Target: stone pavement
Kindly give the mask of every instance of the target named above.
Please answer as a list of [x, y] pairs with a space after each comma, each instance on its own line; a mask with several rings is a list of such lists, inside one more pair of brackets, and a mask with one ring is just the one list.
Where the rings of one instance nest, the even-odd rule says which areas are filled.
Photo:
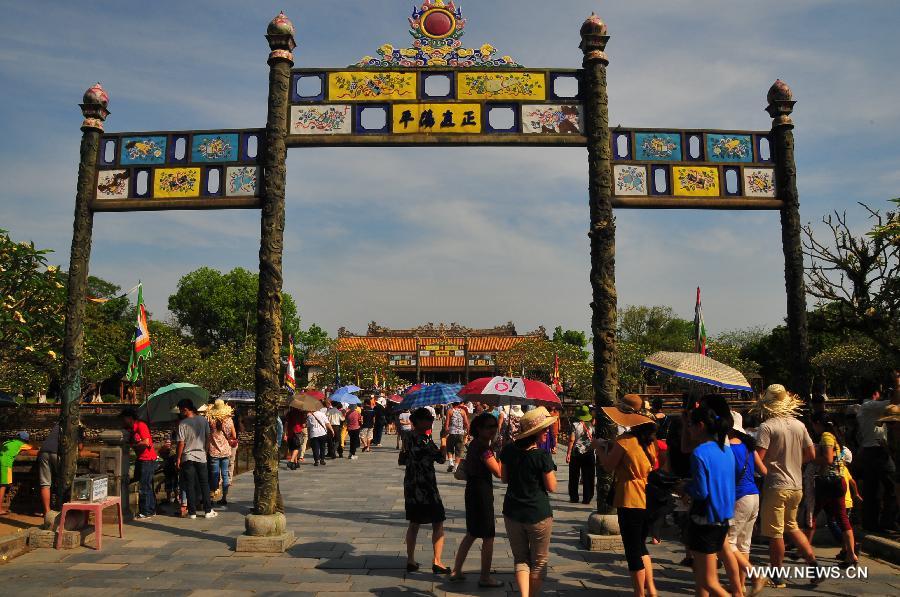
[[[289, 527], [297, 533], [297, 543], [284, 554], [258, 555], [233, 552], [235, 539], [243, 530], [243, 517], [252, 506], [252, 474], [239, 475], [232, 489], [230, 506], [216, 518], [191, 520], [165, 516], [126, 525], [125, 539], [106, 536], [101, 553], [85, 547], [69, 551], [35, 550], [0, 567], [0, 586], [10, 594], [99, 597], [132, 593], [223, 597], [237, 595], [399, 596], [514, 595], [511, 554], [499, 520], [494, 562], [496, 577], [506, 582], [505, 590], [477, 589], [478, 544], [470, 553], [465, 569], [469, 580], [458, 585], [430, 574], [430, 533], [422, 528], [417, 546], [422, 572], [405, 573], [402, 469], [396, 465], [395, 436], [386, 436], [382, 447], [353, 461], [331, 460], [326, 467], [313, 467], [309, 459], [298, 471], [281, 470], [281, 484]], [[560, 453], [560, 491], [553, 498], [555, 519], [549, 571], [544, 594], [570, 597], [631, 594], [623, 554], [583, 552], [577, 535], [590, 507], [569, 503], [566, 493], [567, 470]], [[815, 591], [804, 584], [767, 592], [773, 595], [900, 595], [900, 569], [865, 557], [861, 564], [868, 567], [869, 580], [830, 581]], [[683, 555], [676, 541], [664, 541], [662, 545], [650, 546], [660, 595], [693, 594], [691, 570], [676, 565]], [[439, 466], [438, 479], [448, 515], [444, 563], [450, 565], [464, 532], [463, 485]], [[496, 511], [501, 512], [503, 488], [495, 485]], [[821, 548], [821, 557], [834, 557], [836, 548]], [[105, 525], [108, 535], [114, 534], [114, 525]], [[760, 548], [755, 559], [763, 560]]]

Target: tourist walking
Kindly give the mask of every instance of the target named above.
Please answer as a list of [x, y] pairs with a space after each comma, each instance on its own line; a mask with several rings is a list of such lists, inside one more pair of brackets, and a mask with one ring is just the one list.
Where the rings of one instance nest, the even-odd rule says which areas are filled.
[[[803, 494], [802, 465], [813, 460], [815, 456], [814, 444], [805, 427], [796, 417], [802, 405], [798, 397], [789, 393], [782, 384], [772, 384], [750, 411], [762, 420], [757, 432], [756, 450], [765, 466], [767, 473], [764, 482], [760, 507], [761, 535], [769, 539], [769, 563], [774, 576], [769, 580], [762, 576], [755, 578], [751, 595], [759, 594], [765, 586], [786, 587], [784, 580], [777, 575], [783, 562], [785, 550], [785, 537], [789, 538], [796, 546], [801, 557], [811, 566], [818, 567], [818, 563], [809, 542], [797, 525], [797, 513]], [[821, 582], [823, 576], [817, 576], [813, 584]]]
[[846, 497], [849, 490], [845, 472], [846, 467], [843, 454], [843, 436], [835, 425], [833, 419], [824, 413], [814, 413], [810, 419], [814, 432], [818, 439], [816, 458], [814, 462], [816, 467], [815, 486], [816, 501], [813, 516], [813, 522], [820, 511], [824, 510], [829, 530], [835, 534], [835, 538], [843, 547], [842, 552], [845, 562], [849, 565], [856, 565], [858, 561], [853, 531], [846, 508]]
[[218, 506], [227, 506], [227, 495], [231, 483], [230, 466], [232, 447], [236, 446], [238, 441], [237, 434], [232, 421], [233, 409], [222, 400], [218, 398], [214, 404], [207, 412], [211, 431], [208, 442], [208, 452], [211, 472], [210, 489], [212, 493], [221, 487], [222, 491]]
[[558, 409], [555, 407], [550, 407], [548, 410], [555, 419], [554, 424], [549, 427], [546, 439], [538, 446], [542, 449], [551, 454], [556, 454], [557, 448], [557, 439], [559, 435], [560, 427], [560, 417]]
[[755, 443], [743, 427], [743, 418], [739, 413], [732, 411], [732, 429], [728, 432], [729, 441], [735, 462], [736, 475], [734, 512], [728, 531], [728, 542], [736, 557], [739, 568], [740, 587], [744, 587], [750, 566], [750, 552], [752, 535], [759, 511], [759, 491], [755, 479], [756, 475], [765, 476], [766, 468], [755, 449]]
[[362, 423], [360, 433], [360, 439], [362, 446], [362, 452], [370, 452], [374, 436], [375, 412], [371, 400], [367, 398], [362, 411]]
[[594, 441], [598, 462], [606, 471], [615, 475], [613, 504], [617, 509], [617, 516], [634, 596], [657, 595], [653, 575], [652, 562], [646, 546], [649, 529], [646, 489], [649, 475], [657, 461], [656, 430], [656, 420], [650, 413], [643, 410], [643, 402], [637, 394], [626, 394], [615, 407], [604, 407], [603, 412], [616, 425], [630, 428], [630, 432], [621, 435], [611, 442], [600, 437]]
[[349, 459], [354, 460], [358, 458], [356, 452], [360, 445], [360, 437], [361, 433], [362, 417], [356, 405], [350, 405], [345, 417], [346, 426], [349, 439]]
[[456, 402], [451, 405], [450, 410], [445, 420], [444, 430], [446, 438], [448, 458], [448, 466], [447, 471], [452, 472], [456, 470], [461, 460], [466, 438], [469, 431], [469, 412], [461, 402]]
[[463, 566], [470, 549], [477, 539], [482, 539], [481, 562], [481, 570], [478, 586], [482, 588], [498, 588], [504, 586], [503, 582], [491, 578], [491, 569], [494, 541], [496, 533], [495, 524], [493, 490], [493, 477], [501, 477], [501, 466], [490, 446], [498, 428], [497, 420], [489, 412], [483, 412], [472, 421], [469, 430], [472, 440], [468, 447], [467, 455], [462, 464], [466, 479], [465, 497], [466, 533], [459, 546], [450, 578], [451, 582], [464, 581]]
[[39, 490], [43, 513], [45, 517], [49, 514], [51, 506], [51, 489], [59, 471], [59, 460], [58, 455], [60, 439], [60, 425], [58, 422], [53, 425], [46, 438], [41, 444], [38, 455], [37, 462]]
[[401, 412], [398, 416], [398, 423], [397, 448], [401, 449], [405, 447], [410, 438], [412, 431], [411, 415], [408, 409]]
[[884, 414], [889, 404], [900, 404], [900, 392], [885, 388], [885, 395], [876, 387], [870, 393], [871, 398], [863, 402], [858, 411], [857, 420], [859, 427], [859, 450], [857, 454], [861, 465], [861, 489], [865, 499], [862, 504], [862, 522], [864, 530], [872, 532], [897, 530], [897, 498], [893, 481], [893, 475], [899, 463], [893, 462], [887, 447], [887, 438], [884, 426], [878, 421]]
[[333, 432], [329, 437], [328, 442], [328, 456], [330, 459], [343, 458], [342, 428], [344, 420], [344, 416], [339, 407], [340, 403], [335, 404], [329, 401], [327, 405], [326, 415]]
[[[736, 471], [735, 459], [727, 440], [727, 435], [733, 424], [731, 413], [724, 398], [719, 401], [715, 395], [704, 399], [700, 406], [691, 412], [689, 430], [693, 442], [697, 445], [692, 452], [691, 463], [692, 478], [684, 489], [692, 499], [687, 535], [687, 545], [692, 557], [695, 582], [695, 595], [702, 597], [709, 595], [719, 597], [729, 597], [719, 582], [717, 572], [717, 554], [723, 552], [731, 518], [734, 514]], [[734, 595], [743, 595], [743, 587], [735, 577], [731, 588]]]
[[27, 443], [30, 437], [27, 431], [20, 431], [14, 438], [4, 442], [0, 448], [0, 515], [4, 515], [9, 514], [9, 509], [4, 507], [4, 502], [7, 491], [11, 486], [13, 481], [13, 464], [19, 453], [23, 450], [32, 450], [32, 447]]
[[328, 441], [328, 435], [334, 433], [333, 429], [327, 418], [327, 410], [324, 406], [320, 409], [309, 413], [307, 417], [307, 432], [311, 441], [314, 460], [314, 466], [325, 466], [326, 445]]
[[373, 409], [374, 414], [373, 433], [372, 446], [381, 447], [382, 438], [387, 422], [387, 411], [385, 405], [386, 399], [379, 397], [375, 402]]
[[294, 408], [290, 408], [287, 417], [287, 426], [288, 448], [290, 452], [287, 465], [290, 470], [296, 470], [299, 466], [299, 461], [303, 459], [301, 450], [305, 450], [306, 437], [305, 422], [306, 416], [304, 412], [299, 409]]
[[154, 479], [157, 463], [157, 454], [155, 450], [151, 433], [146, 423], [139, 420], [135, 408], [125, 407], [120, 414], [124, 427], [130, 436], [129, 442], [136, 455], [135, 468], [135, 476], [139, 481], [139, 494], [137, 519], [141, 520], [151, 518], [156, 512], [156, 497], [154, 487]]
[[201, 515], [207, 518], [216, 517], [217, 513], [213, 510], [210, 497], [206, 449], [210, 428], [207, 419], [197, 415], [197, 411], [191, 399], [183, 399], [176, 404], [182, 418], [176, 430], [177, 450], [177, 462], [181, 475], [181, 484], [187, 495], [187, 508], [189, 518], [193, 519], [197, 517], [198, 508], [202, 508]]
[[568, 487], [570, 502], [579, 503], [579, 482], [582, 486], [581, 501], [585, 504], [590, 504], [593, 500], [595, 489], [595, 472], [596, 468], [595, 453], [593, 446], [593, 417], [587, 405], [581, 405], [574, 411], [566, 458], [566, 462], [569, 466], [569, 476]]
[[444, 540], [444, 532], [443, 523], [446, 518], [445, 511], [438, 489], [434, 468], [434, 463], [441, 464], [447, 459], [446, 451], [438, 448], [426, 431], [432, 428], [434, 421], [433, 415], [426, 408], [420, 408], [412, 413], [413, 434], [406, 450], [400, 453], [399, 464], [405, 466], [404, 487], [405, 515], [409, 523], [406, 535], [407, 557], [407, 572], [413, 572], [419, 570], [419, 565], [415, 560], [415, 548], [419, 525], [431, 523], [433, 552], [432, 568], [433, 574], [447, 574], [451, 570], [444, 566], [441, 559]]
[[548, 563], [553, 517], [548, 493], [556, 492], [557, 482], [555, 473], [556, 467], [549, 453], [538, 448], [538, 443], [543, 439], [554, 420], [542, 405], [524, 414], [519, 421], [519, 431], [512, 437], [513, 441], [504, 447], [500, 455], [502, 481], [508, 485], [503, 505], [504, 522], [515, 565], [515, 576], [520, 595], [526, 597], [539, 595]]
[[502, 413], [503, 413], [500, 430], [500, 443], [501, 447], [505, 446], [512, 443], [519, 430], [521, 417], [525, 414], [520, 405], [515, 404], [507, 407], [503, 407]]

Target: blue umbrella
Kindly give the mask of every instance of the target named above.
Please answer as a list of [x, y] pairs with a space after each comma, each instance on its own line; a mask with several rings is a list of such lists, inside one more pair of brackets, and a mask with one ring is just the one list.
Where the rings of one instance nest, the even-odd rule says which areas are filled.
[[443, 405], [461, 401], [460, 397], [456, 394], [462, 389], [462, 384], [445, 384], [440, 383], [426, 386], [415, 392], [409, 394], [394, 408], [397, 410], [412, 410], [426, 406]]
[[353, 394], [347, 393], [343, 393], [339, 394], [333, 394], [329, 399], [333, 402], [340, 402], [346, 404], [361, 404], [361, 400]]
[[255, 393], [245, 390], [238, 389], [225, 392], [219, 397], [227, 402], [255, 402]]
[[346, 392], [347, 393], [354, 393], [359, 391], [363, 388], [353, 385], [347, 385], [336, 390], [335, 393], [337, 394]]

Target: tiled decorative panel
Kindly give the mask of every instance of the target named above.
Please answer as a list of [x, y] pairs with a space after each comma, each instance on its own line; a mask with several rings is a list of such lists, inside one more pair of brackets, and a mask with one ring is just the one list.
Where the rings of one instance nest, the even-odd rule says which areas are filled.
[[695, 197], [713, 197], [728, 200], [738, 198], [775, 198], [774, 169], [769, 155], [760, 155], [760, 146], [768, 147], [768, 132], [738, 132], [690, 130], [630, 130], [615, 128], [611, 135], [611, 152], [614, 168], [613, 194], [620, 197], [641, 196], [690, 198]]
[[337, 104], [324, 106], [308, 105], [291, 107], [290, 134], [299, 135], [324, 135], [347, 134], [352, 133], [351, 120], [351, 106], [346, 104]]
[[520, 72], [503, 72], [499, 73], [479, 72], [458, 72], [457, 86], [459, 99], [514, 100], [546, 100], [546, 76], [542, 73]]
[[102, 212], [105, 201], [115, 201], [120, 208], [123, 201], [134, 202], [134, 209], [152, 208], [152, 202], [159, 200], [179, 200], [175, 205], [214, 201], [218, 198], [231, 197], [259, 198], [261, 191], [259, 162], [264, 151], [265, 131], [261, 129], [243, 130], [105, 134], [101, 137], [94, 208]]
[[581, 104], [524, 104], [522, 108], [522, 132], [526, 134], [558, 134], [575, 135], [584, 134], [582, 122], [583, 118], [583, 110]]
[[482, 129], [481, 104], [444, 103], [442, 104], [395, 104], [393, 112], [392, 132], [396, 134], [429, 133], [460, 134], [465, 133], [480, 133]]
[[374, 101], [397, 100], [412, 100], [416, 98], [417, 92], [417, 72], [388, 72], [340, 71], [328, 73], [328, 99], [334, 101]]

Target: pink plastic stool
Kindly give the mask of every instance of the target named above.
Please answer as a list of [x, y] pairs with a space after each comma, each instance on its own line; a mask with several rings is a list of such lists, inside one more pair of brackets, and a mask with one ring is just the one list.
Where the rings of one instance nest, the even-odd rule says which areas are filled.
[[96, 550], [101, 550], [102, 542], [102, 532], [103, 510], [114, 505], [117, 506], [119, 538], [123, 538], [123, 520], [120, 497], [116, 496], [110, 496], [100, 502], [86, 502], [78, 501], [65, 503], [60, 514], [58, 526], [59, 531], [57, 535], [56, 547], [58, 550], [61, 546], [63, 536], [62, 532], [65, 528], [65, 519], [68, 512], [74, 510], [92, 512], [94, 513], [94, 518]]

